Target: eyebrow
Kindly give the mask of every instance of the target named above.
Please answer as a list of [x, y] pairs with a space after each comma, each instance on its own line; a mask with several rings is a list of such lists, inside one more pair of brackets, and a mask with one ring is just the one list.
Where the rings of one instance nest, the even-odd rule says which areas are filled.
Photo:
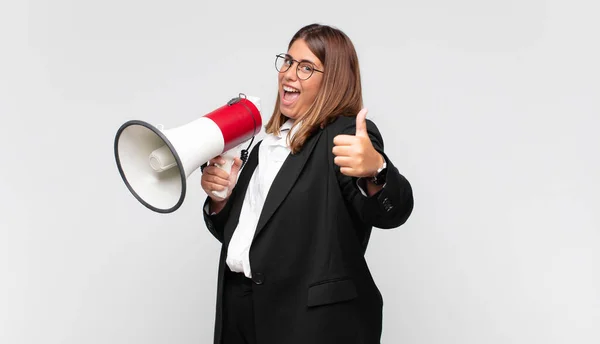
[[[312, 61], [307, 59], [301, 59], [303, 60], [299, 60], [299, 62], [308, 62], [314, 65], [315, 67], [316, 65], [317, 64]], [[294, 57], [289, 54], [284, 54], [288, 57], [295, 60]]]

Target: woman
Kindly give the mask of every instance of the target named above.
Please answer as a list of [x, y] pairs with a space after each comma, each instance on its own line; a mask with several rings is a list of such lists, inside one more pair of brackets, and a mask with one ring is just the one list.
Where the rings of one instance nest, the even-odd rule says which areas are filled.
[[[301, 28], [290, 41], [287, 53], [278, 55], [276, 61], [279, 94], [273, 114], [266, 126], [267, 136], [253, 148], [246, 165], [237, 179], [241, 161], [237, 158], [230, 175], [211, 165], [222, 162], [220, 157], [213, 159], [203, 172], [201, 184], [208, 196], [204, 209], [207, 228], [222, 244], [219, 266], [215, 337], [215, 343], [229, 344], [246, 343], [272, 344], [379, 343], [382, 329], [382, 297], [372, 278], [364, 257], [372, 227], [393, 228], [404, 224], [413, 209], [412, 187], [384, 153], [382, 137], [374, 123], [365, 119], [366, 112], [363, 108], [358, 60], [353, 44], [342, 31], [328, 26], [314, 24]], [[229, 186], [229, 195], [223, 200], [211, 193]]]

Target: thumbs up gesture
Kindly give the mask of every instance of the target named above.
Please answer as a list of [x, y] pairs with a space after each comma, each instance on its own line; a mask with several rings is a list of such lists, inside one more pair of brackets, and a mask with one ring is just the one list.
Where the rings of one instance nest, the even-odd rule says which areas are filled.
[[368, 135], [366, 119], [367, 109], [362, 109], [358, 114], [356, 118], [356, 131], [355, 135], [338, 135], [333, 139], [334, 147], [332, 152], [335, 156], [334, 163], [340, 167], [340, 172], [345, 175], [355, 177], [371, 177], [376, 175], [377, 171], [383, 164], [385, 160], [382, 155], [375, 150]]

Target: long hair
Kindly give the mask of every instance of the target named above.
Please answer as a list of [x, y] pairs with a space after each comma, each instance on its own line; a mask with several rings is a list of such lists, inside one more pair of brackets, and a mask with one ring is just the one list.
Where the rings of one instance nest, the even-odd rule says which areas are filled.
[[[300, 29], [293, 37], [288, 46], [288, 50], [296, 40], [300, 39], [304, 40], [311, 51], [323, 64], [324, 68], [323, 79], [318, 93], [313, 103], [308, 109], [293, 125], [297, 126], [301, 121], [301, 126], [291, 140], [290, 147], [293, 155], [298, 153], [308, 138], [317, 130], [324, 127], [340, 116], [355, 116], [363, 107], [360, 73], [357, 54], [353, 44], [346, 34], [337, 28], [318, 24], [311, 24]], [[279, 134], [279, 128], [288, 119], [280, 111], [280, 98], [278, 95], [273, 114], [266, 126], [266, 133]]]

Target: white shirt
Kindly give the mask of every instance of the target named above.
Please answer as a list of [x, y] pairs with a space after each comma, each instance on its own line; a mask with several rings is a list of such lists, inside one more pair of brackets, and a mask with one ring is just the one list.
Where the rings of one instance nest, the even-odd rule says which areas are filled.
[[256, 229], [267, 195], [272, 184], [281, 167], [291, 151], [289, 147], [288, 136], [293, 135], [299, 127], [294, 128], [294, 132], [290, 134], [290, 129], [294, 123], [294, 120], [289, 119], [280, 127], [280, 135], [268, 134], [263, 140], [259, 148], [258, 158], [259, 162], [250, 180], [241, 209], [240, 219], [228, 247], [228, 251], [226, 262], [230, 269], [235, 272], [244, 273], [246, 277], [252, 278], [249, 257], [249, 252]]

